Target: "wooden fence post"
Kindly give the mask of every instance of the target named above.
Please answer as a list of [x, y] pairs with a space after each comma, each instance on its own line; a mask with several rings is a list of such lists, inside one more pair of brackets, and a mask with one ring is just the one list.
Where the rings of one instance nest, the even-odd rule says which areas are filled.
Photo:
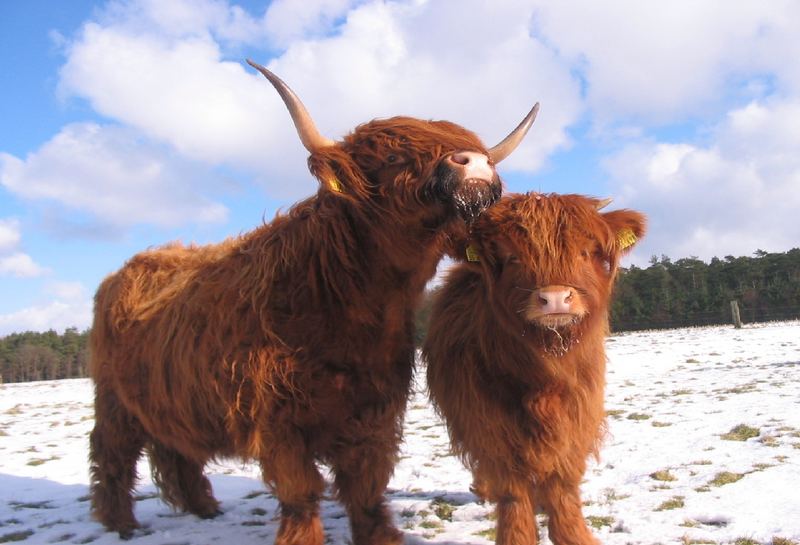
[[742, 322], [740, 317], [740, 313], [738, 303], [739, 302], [735, 300], [730, 301], [732, 317], [735, 329], [740, 329], [742, 326]]

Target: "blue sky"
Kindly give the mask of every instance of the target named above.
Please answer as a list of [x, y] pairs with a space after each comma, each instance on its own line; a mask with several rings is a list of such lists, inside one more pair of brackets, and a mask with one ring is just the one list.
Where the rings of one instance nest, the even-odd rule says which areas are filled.
[[249, 56], [273, 69], [301, 96], [324, 133], [337, 139], [362, 121], [399, 114], [455, 121], [477, 132], [490, 146], [504, 136], [537, 100], [542, 104], [539, 119], [519, 150], [500, 166], [509, 191], [575, 192], [615, 198], [614, 206], [635, 208], [648, 214], [651, 230], [628, 261], [645, 266], [651, 255], [698, 256], [748, 255], [757, 249], [782, 252], [800, 244], [800, 64], [800, 5], [790, 0], [766, 3], [720, 0], [657, 3], [632, 0], [546, 2], [537, 0], [464, 1], [278, 0], [274, 2], [211, 0], [55, 1], [0, 2], [0, 335], [14, 331], [89, 327], [92, 294], [101, 280], [139, 250], [173, 240], [208, 243], [248, 230], [316, 189], [305, 165], [306, 155], [276, 94], [242, 59]]

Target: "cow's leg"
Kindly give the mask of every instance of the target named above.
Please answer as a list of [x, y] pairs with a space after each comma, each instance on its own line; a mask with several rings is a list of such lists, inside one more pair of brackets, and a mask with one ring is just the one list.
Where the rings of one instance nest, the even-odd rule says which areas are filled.
[[557, 545], [596, 545], [598, 542], [591, 533], [582, 514], [582, 507], [579, 489], [579, 484], [583, 474], [582, 470], [573, 475], [566, 475], [554, 473], [536, 482], [535, 496], [544, 509], [548, 516], [548, 528], [550, 540]]
[[261, 463], [264, 480], [274, 491], [279, 501], [281, 514], [280, 524], [274, 545], [323, 545], [323, 532], [319, 514], [319, 500], [325, 488], [325, 483], [303, 441], [299, 434], [291, 434], [288, 436], [276, 438], [274, 443], [269, 446]]
[[157, 442], [152, 442], [148, 449], [153, 480], [162, 492], [163, 498], [177, 509], [190, 512], [202, 518], [212, 518], [220, 514], [219, 504], [212, 494], [212, 488], [210, 483], [203, 473], [204, 464], [194, 461], [167, 447]]
[[480, 475], [475, 475], [482, 486], [482, 491], [489, 499], [497, 504], [496, 511], [497, 521], [496, 544], [501, 545], [536, 545], [538, 538], [538, 532], [536, 524], [535, 509], [530, 492], [530, 480], [518, 475], [511, 475], [504, 471], [493, 473], [479, 471]]
[[110, 530], [118, 532], [121, 538], [129, 539], [138, 525], [133, 513], [133, 505], [132, 492], [137, 478], [136, 466], [146, 439], [145, 433], [139, 421], [125, 409], [108, 384], [97, 384], [95, 399], [95, 424], [90, 436], [91, 503], [93, 516]]
[[353, 545], [393, 545], [402, 543], [404, 535], [393, 526], [390, 512], [385, 502], [384, 493], [393, 472], [401, 436], [398, 428], [397, 419], [386, 413], [380, 421], [364, 427], [364, 436], [348, 441], [348, 445], [338, 450], [331, 460], [335, 478], [335, 486], [340, 500], [345, 506], [350, 519]]

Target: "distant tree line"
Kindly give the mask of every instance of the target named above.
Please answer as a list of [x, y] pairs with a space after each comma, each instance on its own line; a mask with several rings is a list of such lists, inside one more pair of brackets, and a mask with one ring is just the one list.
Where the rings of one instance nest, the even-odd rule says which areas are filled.
[[758, 249], [752, 257], [736, 257], [712, 258], [708, 264], [692, 256], [672, 262], [667, 256], [651, 258], [648, 268], [631, 267], [620, 271], [611, 308], [611, 326], [614, 331], [706, 325], [731, 323], [730, 301], [738, 301], [742, 320], [747, 323], [800, 318], [800, 247], [783, 253], [768, 253]]
[[[633, 267], [620, 269], [611, 308], [611, 331], [667, 328], [731, 323], [730, 301], [737, 300], [744, 323], [800, 318], [800, 247], [784, 253], [769, 253], [759, 250], [751, 257], [735, 257], [713, 258], [708, 264], [694, 257], [672, 261], [668, 256], [652, 257], [647, 268]], [[60, 335], [54, 331], [16, 333], [0, 338], [0, 383], [87, 377], [88, 352], [87, 341], [89, 332], [70, 328]], [[417, 342], [422, 341], [426, 330], [434, 290], [427, 292], [417, 316]]]
[[0, 338], [0, 382], [19, 382], [83, 377], [87, 376], [88, 353], [87, 348], [88, 331], [80, 332], [75, 328], [69, 328], [61, 335], [52, 330], [45, 332], [32, 332], [16, 333]]

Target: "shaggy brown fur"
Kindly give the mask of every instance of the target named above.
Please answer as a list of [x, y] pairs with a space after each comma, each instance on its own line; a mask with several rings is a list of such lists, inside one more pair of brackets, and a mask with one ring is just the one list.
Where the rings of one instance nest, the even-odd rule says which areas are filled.
[[276, 544], [319, 545], [324, 543], [317, 505], [326, 485], [316, 465], [321, 460], [333, 469], [335, 490], [349, 513], [354, 545], [398, 544], [403, 537], [393, 526], [382, 496], [396, 461], [413, 362], [413, 309], [443, 253], [466, 234], [466, 222], [500, 195], [500, 180], [462, 180], [444, 160], [457, 149], [488, 153], [476, 135], [452, 123], [398, 117], [364, 124], [334, 146], [312, 153], [308, 166], [322, 184], [318, 193], [253, 231], [219, 244], [199, 247], [173, 244], [139, 253], [102, 283], [95, 298], [95, 318], [91, 336], [91, 373], [96, 384], [96, 422], [90, 440], [92, 506], [96, 518], [126, 538], [136, 529], [131, 493], [135, 484], [137, 459], [147, 450], [155, 481], [171, 505], [207, 518], [220, 513], [203, 470], [209, 459], [235, 457], [259, 461], [264, 480], [280, 500], [281, 518]]
[[[454, 448], [474, 474], [476, 492], [498, 504], [497, 543], [503, 545], [536, 543], [535, 507], [542, 506], [549, 516], [549, 537], [558, 545], [587, 545], [594, 542], [581, 513], [579, 487], [588, 454], [596, 454], [604, 429], [603, 397], [608, 304], [619, 258], [627, 245], [644, 233], [644, 217], [627, 209], [601, 214], [596, 210], [597, 201], [586, 197], [528, 194], [506, 197], [483, 213], [474, 225], [472, 245], [481, 262], [460, 264], [452, 270], [434, 304], [424, 349], [431, 398], [446, 421]], [[543, 304], [553, 285], [569, 294], [570, 312], [546, 315]]]

